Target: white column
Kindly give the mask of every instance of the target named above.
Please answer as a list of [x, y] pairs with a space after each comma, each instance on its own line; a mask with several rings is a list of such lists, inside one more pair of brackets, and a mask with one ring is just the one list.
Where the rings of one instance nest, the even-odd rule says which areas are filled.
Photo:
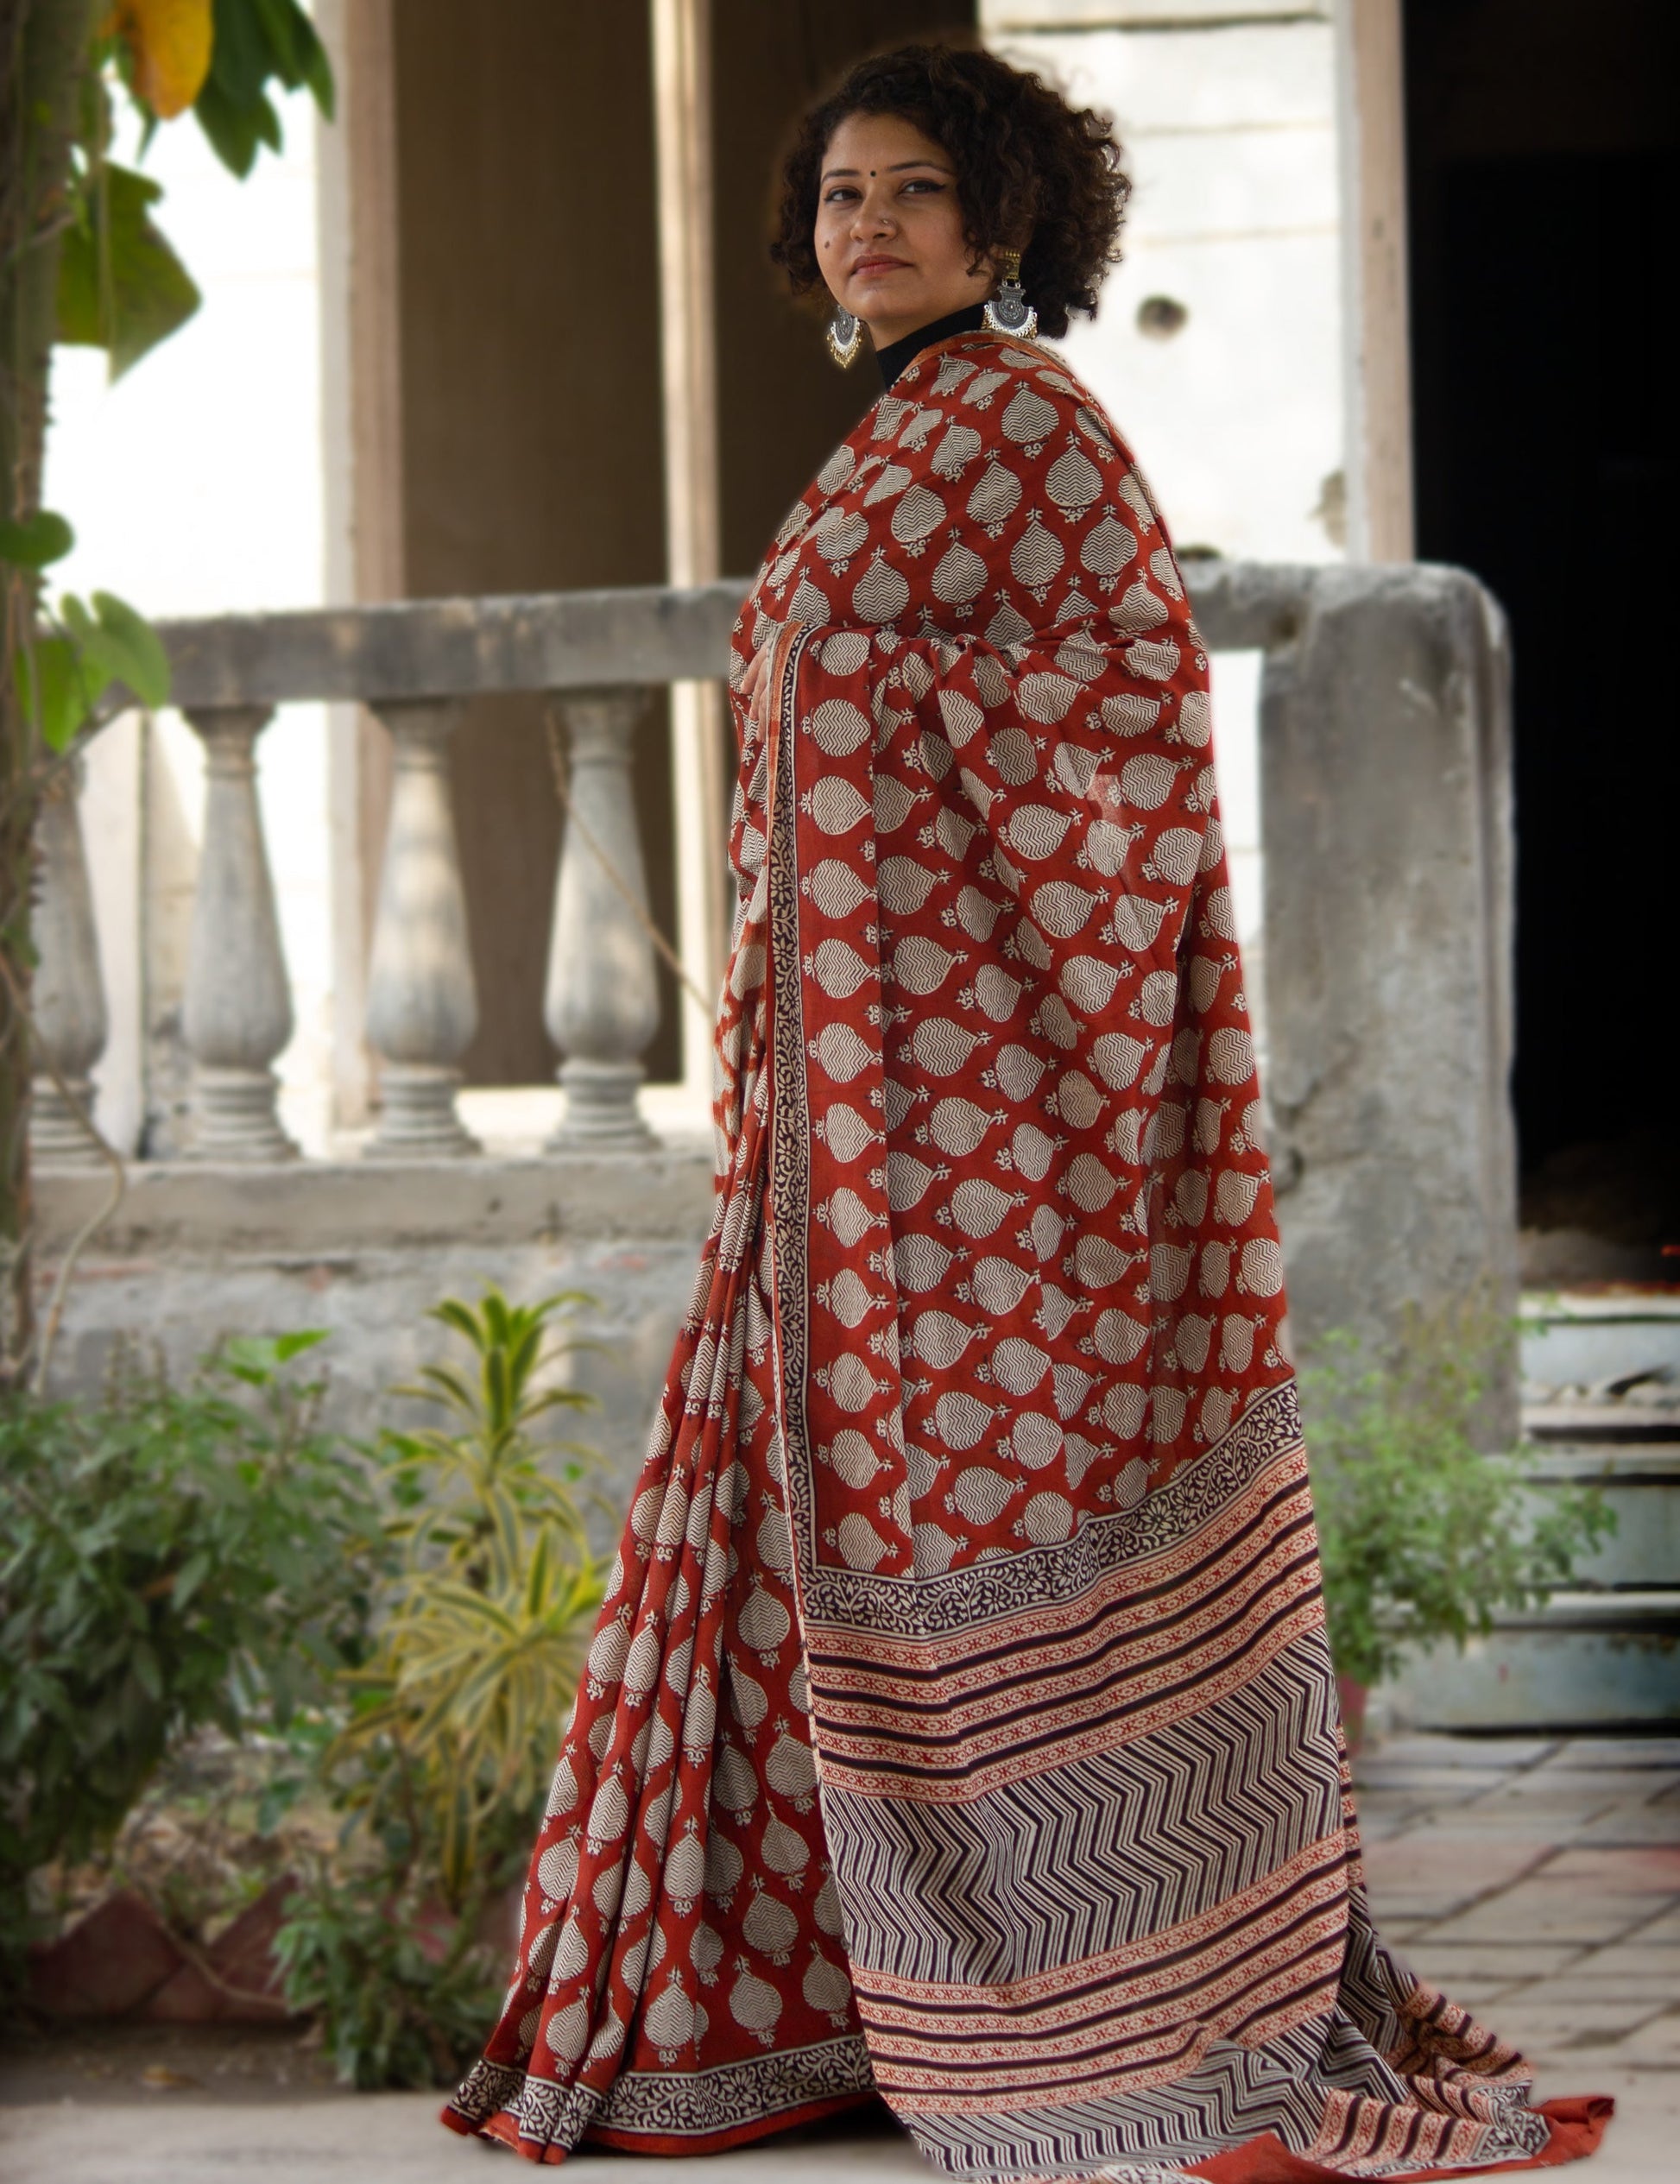
[[449, 774], [448, 741], [463, 710], [456, 699], [380, 704], [376, 710], [391, 735], [394, 762], [391, 802], [368, 978], [367, 1037], [379, 1060], [381, 1112], [369, 1153], [376, 1157], [433, 1158], [468, 1155], [478, 1148], [458, 1119], [455, 1101], [463, 1075], [458, 1063], [477, 1029], [477, 1007]]
[[[104, 1158], [101, 1143], [91, 1126], [92, 1093], [89, 1075], [106, 1046], [108, 1018], [92, 898], [78, 807], [82, 771], [79, 762], [61, 772], [41, 808], [35, 832], [39, 868], [32, 928], [38, 959], [33, 982], [31, 1011], [38, 1053], [51, 1059], [57, 1077], [37, 1058], [31, 1095], [30, 1147], [33, 1158], [41, 1165], [92, 1165]], [[71, 1096], [60, 1090], [60, 1078]]]
[[1402, 0], [1337, 0], [1336, 22], [1342, 213], [1344, 392], [1348, 556], [1355, 561], [1406, 562], [1415, 554], [1406, 229]]
[[[327, 599], [333, 603], [382, 603], [407, 597], [402, 531], [402, 418], [395, 0], [314, 0], [313, 18], [332, 60], [338, 91], [335, 117], [313, 117], [319, 201]], [[332, 1038], [334, 1120], [340, 1127], [358, 1127], [369, 1120], [375, 1076], [365, 1037], [368, 967], [391, 787], [390, 741], [366, 706], [344, 704], [329, 709], [332, 986]]]
[[[682, 588], [711, 582], [721, 571], [711, 129], [711, 0], [650, 0], [659, 223], [661, 355], [668, 582]], [[691, 1094], [710, 1101], [712, 1024], [709, 1013], [721, 982], [729, 923], [721, 691], [716, 684], [683, 683], [670, 690], [674, 835], [677, 854], [679, 945], [685, 969], [706, 1004], [682, 998], [684, 1076]]]
[[567, 1095], [565, 1115], [548, 1144], [553, 1151], [647, 1149], [657, 1143], [638, 1110], [643, 1053], [658, 1027], [658, 995], [642, 858], [631, 786], [634, 735], [646, 694], [635, 689], [572, 692], [559, 702], [568, 729], [568, 805], [558, 876], [545, 1005], [546, 1027], [565, 1058], [558, 1074]]
[[298, 1151], [277, 1120], [275, 1059], [291, 1038], [294, 1019], [256, 791], [255, 744], [274, 709], [261, 704], [190, 711], [186, 716], [205, 745], [206, 765], [204, 830], [189, 939], [182, 1031], [193, 1063], [193, 1125], [190, 1155], [201, 1159], [253, 1161], [291, 1158]]

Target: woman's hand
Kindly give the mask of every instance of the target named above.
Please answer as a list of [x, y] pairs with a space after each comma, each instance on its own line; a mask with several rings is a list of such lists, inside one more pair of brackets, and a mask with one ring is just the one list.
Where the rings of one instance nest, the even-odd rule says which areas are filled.
[[753, 656], [741, 679], [737, 692], [746, 713], [748, 738], [761, 742], [767, 730], [769, 709], [770, 659], [774, 645], [773, 641], [761, 644]]

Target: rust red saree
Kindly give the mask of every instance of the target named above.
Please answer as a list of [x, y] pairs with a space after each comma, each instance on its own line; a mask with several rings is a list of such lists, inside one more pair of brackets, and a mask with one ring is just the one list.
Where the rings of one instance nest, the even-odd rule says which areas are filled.
[[534, 1856], [519, 1960], [501, 2023], [446, 2119], [553, 2162], [585, 2139], [656, 2152], [711, 2151], [880, 2093], [935, 2163], [959, 2175], [1368, 2176], [1559, 2161], [1596, 2138], [1598, 2110], [1532, 2111], [1520, 2058], [1391, 1957], [1369, 1926], [1327, 1651], [1254, 1067], [1215, 793], [1205, 655], [1172, 552], [1142, 480], [1100, 410], [1047, 351], [976, 333], [925, 351], [827, 464], [783, 527], [736, 630], [736, 680], [757, 655], [768, 685], [748, 714], [732, 846], [742, 904], [718, 1029], [717, 1211]]

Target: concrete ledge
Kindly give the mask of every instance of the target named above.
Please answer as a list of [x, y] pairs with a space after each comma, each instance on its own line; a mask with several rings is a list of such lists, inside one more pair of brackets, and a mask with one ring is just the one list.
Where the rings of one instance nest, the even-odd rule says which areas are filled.
[[[161, 623], [173, 676], [172, 704], [187, 710], [325, 699], [395, 702], [500, 691], [558, 691], [718, 677], [726, 671], [728, 639], [748, 583], [739, 577], [686, 590], [658, 587], [402, 602], [358, 608], [228, 615]], [[1215, 649], [1273, 648], [1293, 641], [1322, 570], [1311, 565], [1193, 562], [1186, 571], [1203, 634]]]
[[[653, 1153], [406, 1163], [380, 1160], [239, 1165], [184, 1161], [130, 1165], [123, 1201], [90, 1247], [99, 1260], [154, 1254], [337, 1257], [439, 1246], [653, 1240], [698, 1247], [710, 1225], [714, 1194], [710, 1155], [694, 1147]], [[54, 1259], [109, 1196], [111, 1178], [104, 1169], [45, 1169], [35, 1177], [40, 1247], [47, 1261]]]
[[[492, 1281], [521, 1302], [572, 1289], [591, 1299], [573, 1329], [597, 1347], [565, 1360], [566, 1379], [597, 1398], [600, 1408], [577, 1429], [606, 1458], [611, 1490], [625, 1493], [638, 1468], [714, 1204], [710, 1154], [698, 1148], [641, 1155], [470, 1160], [423, 1165], [369, 1161], [243, 1167], [184, 1162], [134, 1166], [123, 1205], [78, 1259], [51, 1367], [54, 1393], [92, 1394], [123, 1353], [160, 1361], [179, 1379], [225, 1336], [321, 1329], [329, 1339], [310, 1354], [310, 1368], [327, 1376], [326, 1422], [359, 1437], [404, 1414], [388, 1393], [427, 1360], [452, 1353], [451, 1339], [426, 1316], [446, 1295], [475, 1297]], [[36, 1178], [43, 1296], [69, 1240], [109, 1194], [107, 1172], [57, 1170]]]
[[222, 616], [161, 625], [172, 666], [172, 704], [188, 709], [313, 699], [389, 702], [508, 690], [546, 690], [650, 684], [718, 675], [726, 670], [728, 639], [747, 584], [739, 578], [684, 591], [660, 587], [397, 603], [362, 608]]

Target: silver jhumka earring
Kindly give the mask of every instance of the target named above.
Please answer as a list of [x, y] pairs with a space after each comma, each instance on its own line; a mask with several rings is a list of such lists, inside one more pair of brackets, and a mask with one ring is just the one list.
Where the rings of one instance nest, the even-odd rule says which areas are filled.
[[859, 352], [862, 337], [862, 323], [856, 316], [837, 307], [825, 327], [825, 340], [830, 353], [837, 365], [843, 369], [849, 368], [855, 361]]
[[983, 324], [991, 331], [1020, 339], [1033, 339], [1038, 331], [1037, 311], [1026, 301], [1020, 279], [1020, 252], [1000, 249], [994, 254], [999, 268], [1000, 279], [997, 292], [984, 306]]

